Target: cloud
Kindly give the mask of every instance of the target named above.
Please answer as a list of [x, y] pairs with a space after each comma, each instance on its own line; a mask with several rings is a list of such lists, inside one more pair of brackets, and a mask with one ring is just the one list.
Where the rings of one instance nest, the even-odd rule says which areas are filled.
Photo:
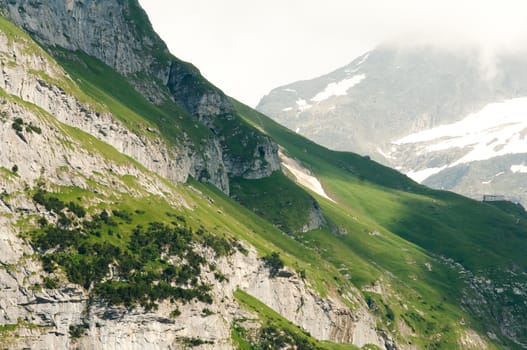
[[527, 55], [527, 22], [524, 17], [527, 12], [527, 2], [514, 0], [490, 1], [481, 1], [467, 0], [455, 1], [445, 0], [436, 2], [428, 1], [405, 1], [399, 2], [400, 6], [410, 12], [399, 17], [392, 16], [385, 18], [387, 26], [391, 27], [386, 37], [379, 36], [379, 41], [400, 47], [429, 46], [443, 50], [465, 54], [470, 53], [478, 60], [482, 77], [490, 80], [498, 74], [500, 56], [515, 54]]
[[205, 76], [227, 93], [252, 105], [272, 88], [294, 81], [324, 74], [349, 62], [365, 51], [383, 43], [401, 46], [410, 45], [432, 45], [439, 48], [460, 51], [470, 47], [478, 49], [482, 72], [491, 77], [494, 73], [497, 54], [525, 50], [527, 43], [527, 0], [443, 0], [439, 1], [425, 0], [265, 0], [227, 0], [221, 1], [199, 0], [185, 0], [170, 2], [163, 0], [139, 0], [150, 15], [155, 27], [163, 37], [174, 54], [197, 65]]

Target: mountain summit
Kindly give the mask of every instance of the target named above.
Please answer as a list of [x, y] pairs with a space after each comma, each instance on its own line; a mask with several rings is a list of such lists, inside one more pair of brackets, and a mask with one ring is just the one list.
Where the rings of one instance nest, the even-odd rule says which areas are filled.
[[348, 65], [319, 78], [294, 83], [274, 89], [260, 101], [257, 109], [293, 130], [327, 147], [366, 154], [379, 161], [400, 170], [417, 181], [438, 188], [452, 190], [479, 199], [485, 194], [498, 193], [527, 204], [527, 192], [521, 184], [526, 178], [520, 170], [525, 161], [524, 132], [521, 116], [527, 112], [520, 99], [527, 96], [527, 79], [521, 54], [498, 54], [493, 62], [483, 61], [478, 50], [466, 48], [455, 52], [429, 47], [400, 48], [384, 46], [360, 56]]
[[[527, 306], [524, 299], [527, 282], [527, 215], [522, 208], [505, 201], [481, 203], [452, 193], [430, 189], [393, 170], [355, 153], [330, 151], [290, 131], [225, 94], [202, 77], [197, 68], [174, 57], [159, 38], [136, 0], [0, 0], [0, 237], [0, 346], [11, 349], [385, 349], [519, 349], [527, 347]], [[312, 96], [321, 101], [363, 84], [369, 78], [358, 75]]]

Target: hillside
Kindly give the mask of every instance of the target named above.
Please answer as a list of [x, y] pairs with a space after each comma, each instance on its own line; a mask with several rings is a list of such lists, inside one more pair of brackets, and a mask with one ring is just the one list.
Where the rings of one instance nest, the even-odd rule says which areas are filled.
[[488, 349], [525, 347], [525, 304], [527, 220], [521, 207], [481, 204], [454, 194], [431, 190], [394, 171], [357, 154], [329, 151], [278, 125], [265, 116], [228, 97], [204, 79], [196, 68], [172, 56], [154, 32], [136, 1], [37, 2], [0, 0], [5, 18], [0, 19], [1, 88], [0, 117], [0, 344], [6, 348], [162, 349], [166, 348], [231, 349], [287, 348], [310, 349]]

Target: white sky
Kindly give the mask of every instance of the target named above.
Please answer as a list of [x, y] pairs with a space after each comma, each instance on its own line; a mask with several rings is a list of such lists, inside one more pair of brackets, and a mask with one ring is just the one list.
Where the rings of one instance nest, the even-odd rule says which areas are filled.
[[174, 55], [197, 66], [203, 75], [227, 94], [253, 106], [273, 88], [302, 79], [306, 79], [327, 73], [350, 62], [357, 56], [379, 44], [389, 42], [403, 44], [433, 44], [453, 48], [470, 43], [478, 44], [483, 50], [484, 55], [490, 56], [498, 50], [513, 49], [518, 45], [527, 46], [527, 0], [296, 0], [140, 0], [159, 35], [163, 38]]

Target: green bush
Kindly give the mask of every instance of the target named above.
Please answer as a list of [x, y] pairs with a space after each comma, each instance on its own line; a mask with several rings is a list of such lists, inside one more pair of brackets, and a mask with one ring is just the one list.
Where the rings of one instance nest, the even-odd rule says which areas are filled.
[[18, 132], [22, 132], [23, 130], [23, 128], [24, 122], [22, 118], [17, 117], [12, 124], [12, 128], [16, 131]]
[[272, 253], [268, 255], [263, 257], [262, 260], [264, 261], [264, 265], [269, 269], [270, 273], [270, 277], [275, 277], [278, 273], [284, 266], [284, 264], [280, 257], [279, 253], [277, 252], [272, 252]]
[[70, 325], [69, 328], [69, 333], [71, 338], [81, 338], [85, 333], [85, 327], [82, 325]]
[[59, 280], [56, 278], [45, 277], [43, 278], [44, 282], [45, 288], [49, 289], [53, 289], [57, 288]]

